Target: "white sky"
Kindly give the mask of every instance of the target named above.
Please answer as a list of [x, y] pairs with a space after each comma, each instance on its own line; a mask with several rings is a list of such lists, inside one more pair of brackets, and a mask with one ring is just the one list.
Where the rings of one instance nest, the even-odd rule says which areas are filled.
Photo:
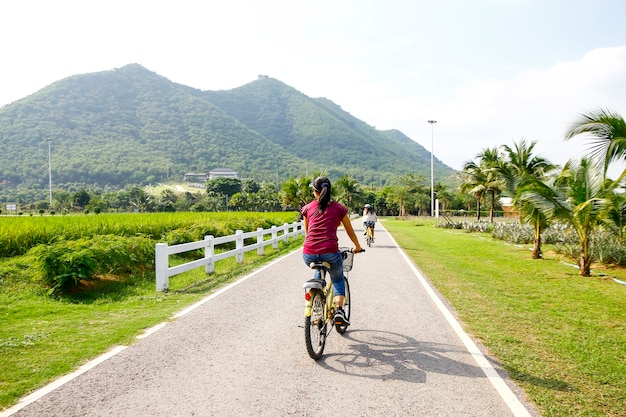
[[[557, 164], [579, 156], [588, 144], [583, 138], [564, 143], [563, 134], [579, 114], [603, 106], [626, 116], [626, 0], [203, 0], [144, 0], [24, 0], [0, 2], [0, 107], [31, 94], [56, 81], [72, 75], [109, 70], [135, 62], [173, 81], [203, 90], [233, 89], [256, 79], [259, 74], [269, 75], [312, 97], [327, 97], [356, 117], [381, 130], [398, 129], [430, 150], [433, 136], [435, 156], [456, 170], [484, 149], [521, 140], [538, 141], [535, 152]], [[427, 119], [438, 120], [432, 131]]]

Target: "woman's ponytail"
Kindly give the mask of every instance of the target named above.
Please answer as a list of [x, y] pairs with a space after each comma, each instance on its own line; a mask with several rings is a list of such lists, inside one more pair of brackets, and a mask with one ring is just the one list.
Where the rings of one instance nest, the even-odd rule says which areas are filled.
[[329, 203], [331, 199], [331, 190], [332, 188], [330, 180], [326, 177], [318, 177], [313, 181], [312, 185], [315, 191], [319, 193], [318, 203], [318, 207], [320, 212], [324, 212]]

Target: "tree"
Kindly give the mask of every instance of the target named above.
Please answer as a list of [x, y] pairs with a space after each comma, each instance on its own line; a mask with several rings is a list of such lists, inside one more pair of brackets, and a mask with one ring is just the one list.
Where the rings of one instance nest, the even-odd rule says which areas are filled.
[[506, 189], [510, 196], [513, 197], [514, 204], [520, 215], [520, 222], [529, 224], [533, 227], [534, 235], [534, 240], [532, 254], [532, 259], [539, 259], [542, 257], [541, 243], [541, 233], [548, 225], [548, 219], [542, 212], [532, 205], [518, 198], [520, 194], [520, 190], [524, 189], [527, 183], [529, 188], [534, 185], [534, 180], [541, 180], [549, 172], [557, 168], [546, 159], [533, 155], [533, 150], [536, 144], [536, 140], [530, 143], [523, 139], [515, 143], [513, 148], [506, 145], [502, 146], [505, 151], [505, 160], [499, 165], [499, 172], [504, 181]]
[[602, 220], [610, 203], [610, 199], [619, 182], [623, 180], [625, 173], [616, 181], [604, 181], [604, 173], [602, 167], [585, 158], [578, 162], [569, 160], [556, 178], [544, 182], [540, 179], [534, 179], [520, 195], [520, 200], [527, 202], [537, 208], [549, 219], [560, 219], [572, 226], [578, 235], [580, 247], [580, 257], [578, 261], [581, 276], [589, 276], [591, 261], [589, 244], [592, 231]]
[[359, 202], [362, 194], [361, 188], [357, 180], [349, 175], [343, 175], [340, 179], [336, 181], [333, 188], [337, 196], [338, 201], [342, 202], [349, 210], [355, 209], [355, 203]]
[[416, 208], [416, 200], [419, 194], [424, 194], [426, 191], [424, 185], [425, 181], [425, 177], [414, 174], [407, 174], [397, 178], [396, 181], [397, 185], [393, 186], [391, 190], [391, 195], [392, 201], [398, 204], [400, 216], [407, 216], [407, 208]]
[[487, 182], [486, 175], [478, 164], [473, 161], [467, 161], [464, 166], [461, 175], [462, 182], [460, 187], [460, 191], [474, 196], [477, 204], [477, 221], [480, 221], [481, 211], [481, 202], [486, 189], [485, 183]]
[[491, 200], [489, 222], [493, 224], [494, 213], [495, 215], [496, 195], [500, 194], [504, 187], [504, 182], [499, 174], [498, 167], [501, 166], [503, 159], [498, 147], [484, 149], [477, 157], [480, 161], [481, 169], [485, 172], [486, 176], [485, 188], [487, 193], [491, 196]]
[[586, 113], [581, 114], [579, 119], [574, 122], [565, 136], [565, 140], [569, 140], [576, 136], [583, 134], [589, 134], [593, 145], [590, 149], [590, 158], [602, 165], [604, 177], [611, 162], [626, 159], [626, 123], [622, 116], [607, 109], [599, 108]]
[[468, 161], [463, 168], [462, 177], [461, 191], [466, 192], [475, 196], [477, 200], [477, 220], [480, 221], [480, 203], [484, 194], [489, 194], [491, 198], [489, 222], [492, 223], [495, 212], [496, 196], [501, 192], [504, 187], [504, 182], [499, 173], [499, 168], [502, 164], [502, 155], [497, 148], [487, 148], [475, 156], [479, 163], [472, 161]]
[[257, 182], [253, 179], [248, 178], [248, 179], [243, 180], [241, 184], [241, 191], [245, 193], [252, 194], [256, 193], [259, 191], [260, 187]]
[[290, 178], [285, 182], [283, 183], [281, 188], [283, 197], [283, 206], [288, 207], [292, 207], [300, 209], [314, 198], [313, 197], [310, 185], [312, 181], [315, 177], [305, 176], [297, 178]]
[[605, 224], [613, 234], [617, 237], [620, 242], [624, 242], [624, 238], [626, 233], [626, 194], [622, 193], [614, 193], [610, 198], [610, 204], [607, 211], [607, 215], [604, 221]]
[[176, 194], [171, 189], [167, 188], [162, 191], [157, 206], [157, 211], [168, 212], [176, 211], [175, 206], [176, 206], [177, 198]]
[[129, 201], [130, 205], [140, 212], [150, 212], [154, 211], [155, 205], [151, 195], [144, 190], [137, 187], [133, 187], [129, 192]]
[[83, 208], [88, 205], [91, 199], [91, 197], [87, 191], [83, 189], [81, 189], [75, 193], [73, 197], [73, 199], [74, 205]]
[[242, 184], [241, 180], [234, 178], [218, 177], [208, 181], [206, 185], [206, 189], [207, 193], [220, 194], [224, 196], [231, 196], [238, 192], [241, 192]]

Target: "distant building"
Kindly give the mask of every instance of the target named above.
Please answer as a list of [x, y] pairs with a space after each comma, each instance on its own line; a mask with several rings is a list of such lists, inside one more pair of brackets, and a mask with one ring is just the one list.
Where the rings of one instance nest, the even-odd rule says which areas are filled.
[[238, 172], [227, 168], [217, 168], [210, 171], [208, 179], [210, 180], [221, 177], [224, 178], [231, 178], [238, 179]]
[[187, 182], [196, 183], [205, 183], [209, 180], [216, 178], [231, 178], [238, 179], [238, 172], [227, 168], [216, 168], [207, 173], [186, 173], [183, 177], [183, 181]]
[[183, 181], [188, 182], [199, 183], [203, 183], [207, 182], [209, 175], [210, 174], [204, 173], [185, 173], [183, 177]]
[[502, 207], [504, 213], [504, 217], [516, 217], [517, 215], [515, 208], [513, 204], [513, 199], [509, 197], [503, 197], [499, 200]]

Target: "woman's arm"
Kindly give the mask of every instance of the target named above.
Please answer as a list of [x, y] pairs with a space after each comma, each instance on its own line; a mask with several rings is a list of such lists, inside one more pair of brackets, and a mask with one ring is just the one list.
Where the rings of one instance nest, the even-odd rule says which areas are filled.
[[348, 235], [354, 244], [355, 246], [353, 252], [358, 252], [362, 251], [360, 244], [352, 226], [351, 222], [347, 214], [342, 218], [342, 223]]

